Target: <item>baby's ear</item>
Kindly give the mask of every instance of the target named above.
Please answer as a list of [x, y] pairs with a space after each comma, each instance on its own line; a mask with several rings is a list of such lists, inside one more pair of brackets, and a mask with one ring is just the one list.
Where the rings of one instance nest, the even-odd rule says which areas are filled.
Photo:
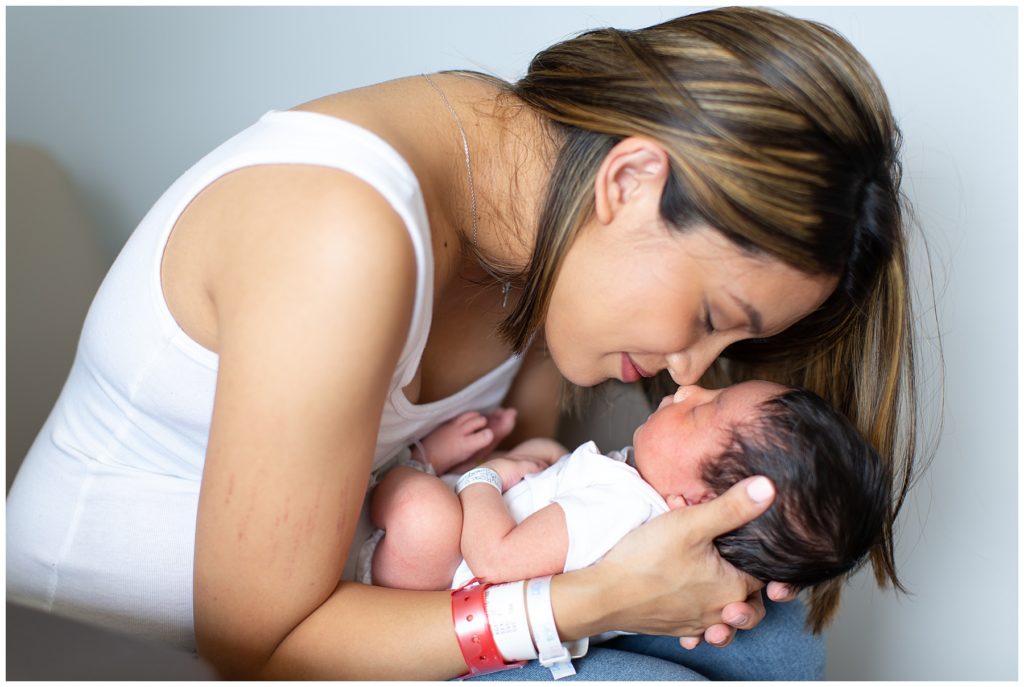
[[699, 494], [696, 499], [691, 498], [690, 501], [691, 505], [695, 505], [702, 504], [715, 499], [717, 495], [709, 488], [705, 487]]

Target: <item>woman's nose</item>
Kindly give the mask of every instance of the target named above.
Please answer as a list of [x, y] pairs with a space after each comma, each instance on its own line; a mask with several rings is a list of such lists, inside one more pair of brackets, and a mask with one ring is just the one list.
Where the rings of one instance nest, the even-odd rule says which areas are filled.
[[675, 383], [683, 386], [695, 384], [719, 356], [729, 342], [720, 340], [714, 337], [709, 337], [682, 351], [666, 356], [666, 366]]

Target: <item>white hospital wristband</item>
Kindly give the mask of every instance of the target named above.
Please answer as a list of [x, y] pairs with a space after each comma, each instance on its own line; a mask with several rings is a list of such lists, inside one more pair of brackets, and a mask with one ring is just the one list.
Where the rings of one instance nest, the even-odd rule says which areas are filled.
[[502, 480], [499, 474], [493, 469], [485, 467], [478, 467], [468, 471], [460, 477], [455, 486], [455, 493], [459, 494], [470, 485], [478, 483], [486, 483], [496, 488], [500, 495], [502, 492]]
[[589, 637], [563, 646], [558, 634], [553, 615], [550, 592], [551, 576], [531, 579], [527, 586], [527, 610], [533, 638], [539, 655], [539, 662], [550, 670], [555, 680], [576, 674], [571, 658], [585, 655], [589, 647]]
[[485, 606], [491, 629], [496, 645], [506, 662], [535, 659], [538, 655], [532, 640], [527, 615], [524, 589], [525, 581], [489, 586], [485, 592]]

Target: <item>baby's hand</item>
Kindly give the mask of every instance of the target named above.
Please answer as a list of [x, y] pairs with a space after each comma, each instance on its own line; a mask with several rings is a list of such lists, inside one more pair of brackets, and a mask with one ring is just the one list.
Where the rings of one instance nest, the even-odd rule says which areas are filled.
[[454, 466], [489, 453], [511, 430], [514, 425], [516, 410], [500, 408], [487, 415], [474, 411], [467, 412], [441, 425], [425, 437], [421, 442], [426, 454], [425, 458], [431, 464], [438, 475], [444, 474]]
[[523, 479], [524, 476], [542, 471], [548, 467], [547, 463], [539, 459], [528, 457], [504, 457], [492, 459], [481, 465], [495, 471], [502, 478], [502, 489], [503, 493]]

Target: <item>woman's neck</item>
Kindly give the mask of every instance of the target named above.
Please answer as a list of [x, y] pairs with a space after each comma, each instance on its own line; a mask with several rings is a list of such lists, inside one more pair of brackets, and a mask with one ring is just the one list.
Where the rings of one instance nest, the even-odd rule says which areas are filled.
[[[452, 119], [458, 156], [453, 157], [465, 165], [458, 123], [462, 124], [469, 150], [473, 188], [469, 187], [467, 172], [464, 168], [450, 178], [462, 180], [463, 189], [450, 186], [448, 194], [453, 224], [464, 244], [477, 249], [488, 263], [518, 271], [525, 267], [532, 251], [547, 184], [557, 151], [557, 143], [542, 118], [499, 87], [483, 79], [454, 75], [435, 75], [430, 78], [441, 88], [458, 115], [459, 123]], [[473, 250], [467, 250], [460, 270], [465, 276], [487, 279], [490, 275], [481, 267]], [[474, 232], [472, 206], [475, 193], [476, 225]]]
[[[540, 117], [488, 79], [455, 74], [436, 74], [403, 78], [335, 94], [296, 107], [333, 116], [358, 124], [387, 140], [413, 168], [425, 198], [434, 244], [436, 287], [441, 290], [457, 275], [476, 283], [493, 283], [500, 293], [503, 284], [479, 264], [477, 249], [487, 263], [517, 271], [525, 267], [531, 254], [548, 178], [557, 152], [557, 144]], [[471, 191], [462, 134], [467, 138], [473, 183]], [[472, 208], [474, 194], [476, 209], [475, 233]]]

